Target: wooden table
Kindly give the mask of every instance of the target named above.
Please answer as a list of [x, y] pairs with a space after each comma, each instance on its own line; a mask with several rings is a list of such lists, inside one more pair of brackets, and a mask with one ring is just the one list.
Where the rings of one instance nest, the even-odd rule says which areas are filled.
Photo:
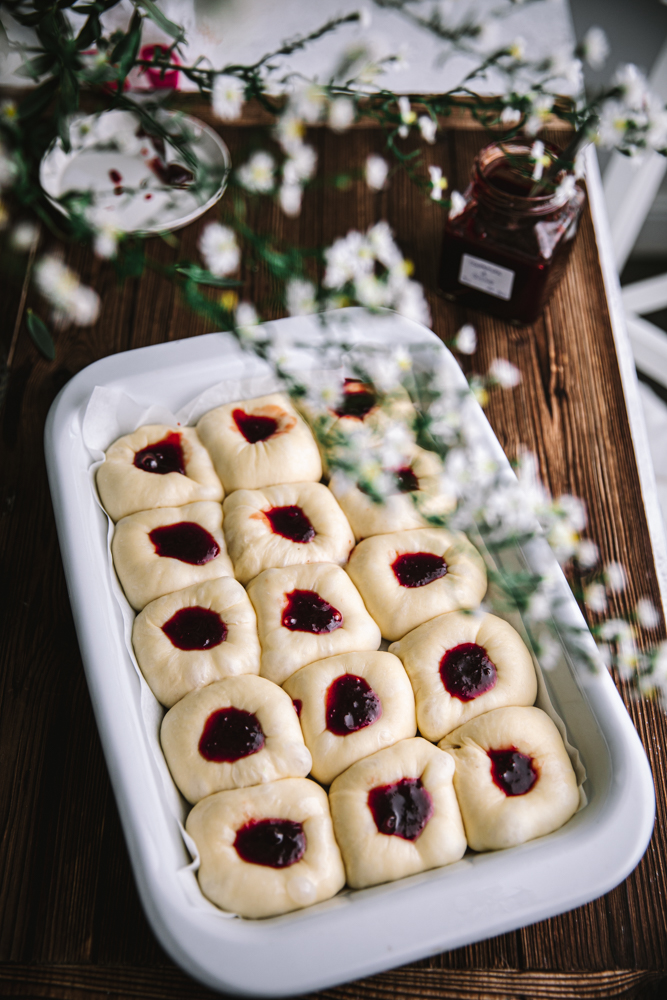
[[[142, 912], [133, 881], [84, 680], [61, 565], [45, 471], [41, 436], [47, 411], [58, 390], [77, 371], [106, 354], [209, 332], [211, 327], [185, 309], [172, 283], [153, 271], [118, 284], [111, 264], [98, 260], [84, 247], [72, 246], [66, 260], [102, 294], [103, 312], [95, 327], [58, 333], [56, 361], [47, 363], [27, 337], [20, 282], [8, 289], [3, 335], [6, 350], [17, 318], [18, 333], [2, 420], [2, 548], [7, 568], [0, 711], [0, 806], [2, 813], [0, 896], [0, 996], [99, 1000], [103, 997], [198, 998], [212, 995], [174, 966], [157, 945]], [[613, 601], [613, 610], [627, 613], [641, 596], [661, 600], [591, 214], [588, 207], [565, 279], [538, 323], [520, 329], [452, 306], [435, 293], [443, 214], [399, 175], [384, 193], [371, 193], [362, 181], [353, 181], [346, 193], [324, 186], [307, 195], [302, 216], [290, 221], [277, 209], [253, 209], [253, 222], [283, 238], [314, 246], [386, 217], [429, 294], [435, 332], [449, 340], [464, 321], [476, 323], [480, 346], [470, 365], [483, 372], [493, 357], [506, 357], [520, 368], [524, 378], [517, 390], [492, 394], [487, 415], [510, 457], [524, 444], [538, 455], [543, 477], [554, 495], [569, 491], [587, 501], [591, 537], [600, 545], [603, 561], [618, 560], [629, 569], [629, 589]], [[548, 921], [328, 992], [330, 996], [365, 998], [396, 996], [507, 1000], [599, 997], [660, 998], [667, 982], [667, 847], [664, 824], [667, 792], [662, 766], [667, 727], [664, 715], [653, 702], [638, 702], [622, 691], [654, 770], [659, 817], [652, 843], [637, 870], [621, 885], [600, 900]], [[315, 129], [311, 136], [326, 172], [352, 171], [383, 144], [379, 130], [360, 127], [341, 137]], [[462, 190], [476, 149], [485, 142], [485, 133], [460, 120], [426, 154]], [[215, 212], [179, 233], [180, 249], [153, 238], [146, 249], [153, 259], [167, 263], [177, 255], [195, 257], [198, 234]], [[281, 314], [277, 290], [261, 272], [247, 272], [244, 293], [267, 318]], [[220, 128], [238, 164], [253, 137], [248, 126]], [[46, 316], [45, 306], [29, 292], [27, 303]], [[207, 109], [193, 100], [195, 113], [210, 120]]]

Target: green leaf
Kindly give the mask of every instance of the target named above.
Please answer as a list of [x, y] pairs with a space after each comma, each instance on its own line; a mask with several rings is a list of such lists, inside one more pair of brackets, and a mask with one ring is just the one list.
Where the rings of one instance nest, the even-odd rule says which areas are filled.
[[32, 79], [36, 79], [43, 75], [51, 69], [55, 62], [55, 56], [50, 53], [45, 53], [25, 61], [20, 68], [16, 71], [16, 75]]
[[185, 42], [185, 36], [183, 28], [168, 19], [151, 0], [136, 0], [138, 6], [144, 9], [151, 20], [179, 43]]
[[[110, 60], [113, 64], [118, 62], [123, 81], [136, 59], [136, 55], [140, 44], [142, 20], [141, 16], [135, 8], [127, 33], [121, 35], [114, 47]], [[119, 93], [120, 91], [120, 80], [119, 82]]]
[[49, 361], [54, 361], [56, 353], [55, 346], [49, 330], [44, 321], [33, 312], [32, 309], [27, 309], [27, 323], [28, 331], [33, 342], [42, 355]]
[[76, 39], [76, 46], [79, 51], [89, 48], [99, 37], [102, 33], [102, 30], [98, 14], [95, 10], [88, 18], [84, 24]]
[[50, 102], [54, 94], [54, 85], [52, 79], [47, 79], [34, 90], [19, 104], [18, 113], [20, 119], [25, 119], [41, 112]]
[[240, 287], [243, 283], [238, 280], [223, 277], [212, 274], [210, 271], [203, 269], [192, 263], [187, 262], [174, 265], [174, 270], [178, 273], [186, 276], [189, 280], [198, 284], [216, 287]]

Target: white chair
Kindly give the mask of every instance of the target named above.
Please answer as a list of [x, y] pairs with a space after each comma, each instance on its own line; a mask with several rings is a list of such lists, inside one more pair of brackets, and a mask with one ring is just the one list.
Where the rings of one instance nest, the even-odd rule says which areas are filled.
[[[604, 190], [617, 268], [620, 274], [633, 247], [667, 170], [667, 158], [657, 153], [649, 153], [638, 166], [630, 158], [614, 152], [604, 175]], [[622, 292], [628, 332], [637, 369], [667, 388], [667, 333], [644, 318], [645, 314], [667, 307], [667, 273], [624, 286]], [[657, 60], [649, 81], [653, 91], [667, 102], [667, 45], [666, 41]]]

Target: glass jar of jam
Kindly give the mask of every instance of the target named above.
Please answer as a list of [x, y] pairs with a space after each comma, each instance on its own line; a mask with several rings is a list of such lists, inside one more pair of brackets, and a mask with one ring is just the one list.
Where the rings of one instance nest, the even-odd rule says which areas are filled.
[[[475, 160], [463, 210], [447, 222], [444, 236], [439, 287], [446, 297], [466, 306], [486, 312], [517, 324], [533, 323], [538, 317], [562, 275], [573, 243], [585, 197], [582, 186], [563, 170], [553, 178], [539, 182], [534, 178], [535, 160], [531, 157], [532, 139], [515, 138], [504, 142], [494, 143], [482, 149]], [[561, 151], [545, 143], [544, 156], [553, 163]], [[543, 168], [548, 178], [548, 166]]]

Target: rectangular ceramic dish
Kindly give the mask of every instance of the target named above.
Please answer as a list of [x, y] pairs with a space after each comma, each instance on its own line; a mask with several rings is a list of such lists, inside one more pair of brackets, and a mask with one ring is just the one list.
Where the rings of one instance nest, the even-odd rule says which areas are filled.
[[[92, 460], [82, 438], [82, 419], [95, 385], [120, 388], [141, 405], [161, 404], [174, 411], [207, 388], [225, 379], [267, 374], [265, 364], [241, 352], [230, 334], [214, 334], [111, 356], [88, 367], [68, 382], [51, 407], [45, 434], [47, 464], [62, 554], [87, 680], [140, 894], [149, 920], [163, 947], [186, 971], [212, 988], [249, 996], [287, 996], [322, 989], [517, 928], [573, 908], [612, 889], [635, 867], [647, 846], [654, 820], [654, 794], [650, 772], [641, 744], [612, 681], [605, 669], [594, 674], [578, 665], [564, 640], [560, 664], [544, 674], [550, 698], [583, 762], [587, 775], [584, 789], [588, 802], [561, 831], [511, 850], [467, 856], [453, 865], [363, 891], [346, 891], [325, 903], [281, 917], [258, 921], [232, 918], [193, 901], [194, 876], [187, 866], [190, 862], [151, 750], [141, 710], [139, 682], [124, 642], [122, 617], [107, 563], [107, 522], [92, 493], [89, 469]], [[403, 318], [385, 316], [370, 326], [362, 310], [346, 310], [346, 340], [376, 340], [388, 347], [435, 340], [433, 333]], [[582, 624], [580, 611], [546, 543], [516, 554], [538, 570], [553, 569], [571, 621]], [[317, 334], [314, 319], [300, 316], [271, 324], [277, 336], [308, 340]], [[481, 410], [474, 411], [480, 434], [499, 463], [509, 465]], [[454, 359], [443, 346], [439, 354], [451, 377], [466, 383]]]

